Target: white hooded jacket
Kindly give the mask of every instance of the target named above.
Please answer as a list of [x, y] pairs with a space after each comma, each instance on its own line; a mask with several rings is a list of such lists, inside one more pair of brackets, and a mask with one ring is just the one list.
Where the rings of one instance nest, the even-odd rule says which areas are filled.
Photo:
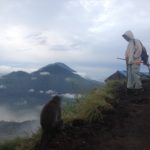
[[125, 59], [127, 60], [127, 64], [140, 64], [141, 62], [141, 56], [142, 50], [142, 46], [140, 41], [136, 39], [134, 39], [133, 33], [130, 31], [128, 31], [123, 34], [125, 35], [130, 39], [129, 42], [129, 43], [126, 50], [125, 55]]

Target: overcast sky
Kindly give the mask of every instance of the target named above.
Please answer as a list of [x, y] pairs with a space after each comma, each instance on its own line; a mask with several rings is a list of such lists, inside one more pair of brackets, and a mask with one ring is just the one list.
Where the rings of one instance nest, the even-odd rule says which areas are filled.
[[146, 47], [149, 54], [150, 44], [150, 0], [73, 0], [0, 0], [0, 73], [16, 70], [33, 71], [48, 64], [56, 62], [62, 62], [77, 71], [94, 79], [103, 80], [112, 73], [118, 70], [125, 70], [125, 65], [123, 61], [115, 59], [118, 57], [124, 57], [124, 53], [127, 45], [127, 42], [121, 37], [124, 32], [128, 30], [133, 31], [135, 37], [141, 40]]

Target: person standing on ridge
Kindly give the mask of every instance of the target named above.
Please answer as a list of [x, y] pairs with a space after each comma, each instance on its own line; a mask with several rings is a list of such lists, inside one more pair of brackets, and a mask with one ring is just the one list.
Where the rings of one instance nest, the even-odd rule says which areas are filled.
[[141, 81], [139, 73], [140, 73], [141, 56], [142, 51], [142, 47], [141, 42], [137, 39], [135, 39], [133, 33], [131, 31], [127, 31], [122, 35], [124, 39], [128, 42], [128, 44], [127, 48], [125, 52], [125, 57], [127, 68], [127, 92], [134, 92], [135, 90], [136, 94], [139, 90], [139, 92], [143, 90]]

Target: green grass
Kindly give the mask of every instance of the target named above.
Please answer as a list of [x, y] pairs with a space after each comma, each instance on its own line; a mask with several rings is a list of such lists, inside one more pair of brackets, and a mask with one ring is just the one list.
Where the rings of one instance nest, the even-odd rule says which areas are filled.
[[102, 88], [98, 89], [97, 89], [94, 91], [93, 91], [87, 95], [80, 98], [77, 103], [68, 106], [68, 107], [65, 111], [64, 109], [63, 117], [65, 121], [71, 121], [75, 119], [81, 119], [86, 121], [87, 122], [103, 121], [103, 112], [108, 110], [113, 109], [113, 105], [118, 102], [117, 95], [117, 91], [118, 89], [123, 83], [115, 81], [116, 82], [113, 81], [109, 82]]

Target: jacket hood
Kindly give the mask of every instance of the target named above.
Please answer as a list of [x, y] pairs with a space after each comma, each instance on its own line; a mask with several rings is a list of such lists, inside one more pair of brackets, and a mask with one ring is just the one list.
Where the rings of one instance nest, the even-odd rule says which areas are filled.
[[122, 35], [126, 35], [129, 39], [134, 39], [134, 36], [132, 32], [131, 31], [127, 31]]

